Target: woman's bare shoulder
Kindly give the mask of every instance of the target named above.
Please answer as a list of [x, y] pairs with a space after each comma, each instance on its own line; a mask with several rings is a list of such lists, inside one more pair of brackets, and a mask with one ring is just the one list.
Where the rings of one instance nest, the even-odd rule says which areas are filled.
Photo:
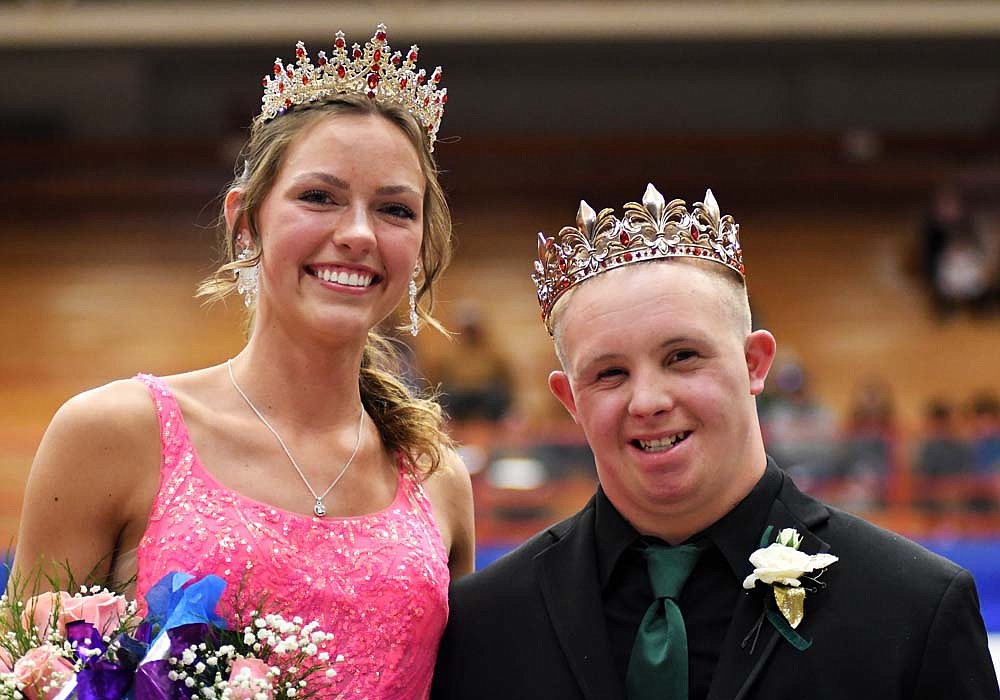
[[158, 434], [158, 423], [153, 401], [149, 389], [140, 381], [128, 379], [115, 381], [73, 396], [60, 407], [49, 426], [43, 442], [66, 438], [84, 441], [79, 446], [106, 447], [111, 443], [132, 442], [136, 440], [147, 442], [150, 433]]

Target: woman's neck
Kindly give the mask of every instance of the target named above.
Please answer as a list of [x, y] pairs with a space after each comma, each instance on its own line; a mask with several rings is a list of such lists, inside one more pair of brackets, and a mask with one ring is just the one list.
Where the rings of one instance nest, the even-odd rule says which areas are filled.
[[361, 406], [359, 386], [359, 373], [365, 339], [350, 339], [338, 344], [306, 344], [299, 339], [283, 338], [280, 333], [254, 332], [246, 347], [232, 361], [234, 376], [240, 387], [251, 399], [259, 410], [281, 416], [285, 422], [292, 423], [306, 430], [312, 428], [327, 430], [341, 423], [356, 423]]

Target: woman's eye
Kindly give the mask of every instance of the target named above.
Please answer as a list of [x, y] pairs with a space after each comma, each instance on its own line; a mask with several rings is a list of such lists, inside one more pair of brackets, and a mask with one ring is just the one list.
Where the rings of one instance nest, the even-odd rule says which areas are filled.
[[402, 204], [391, 204], [383, 207], [382, 211], [392, 216], [397, 218], [413, 220], [416, 219], [416, 213], [409, 207]]
[[332, 202], [331, 198], [327, 192], [320, 190], [312, 190], [304, 192], [300, 196], [300, 200], [311, 203], [324, 204]]
[[625, 372], [620, 368], [610, 368], [599, 371], [597, 374], [597, 379], [600, 380], [616, 378], [624, 376]]
[[670, 361], [677, 362], [683, 362], [690, 359], [697, 357], [697, 352], [692, 350], [682, 350], [673, 354]]

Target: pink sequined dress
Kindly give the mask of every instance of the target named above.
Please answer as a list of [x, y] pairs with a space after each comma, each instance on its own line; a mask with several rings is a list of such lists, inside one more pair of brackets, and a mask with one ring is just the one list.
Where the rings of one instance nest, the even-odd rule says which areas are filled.
[[243, 496], [223, 486], [201, 465], [175, 398], [161, 378], [139, 375], [152, 394], [160, 424], [162, 453], [160, 485], [138, 553], [137, 593], [141, 597], [165, 574], [178, 570], [198, 576], [213, 573], [225, 579], [232, 590], [242, 582], [241, 598], [251, 601], [267, 599], [267, 610], [318, 622], [336, 638], [324, 648], [333, 659], [342, 654], [344, 660], [332, 663], [337, 675], [310, 681], [323, 684], [321, 698], [410, 699], [428, 697], [437, 648], [448, 616], [447, 593], [449, 578], [446, 553], [427, 498], [418, 480], [401, 468], [395, 500], [382, 511], [363, 516], [318, 518], [285, 511]]

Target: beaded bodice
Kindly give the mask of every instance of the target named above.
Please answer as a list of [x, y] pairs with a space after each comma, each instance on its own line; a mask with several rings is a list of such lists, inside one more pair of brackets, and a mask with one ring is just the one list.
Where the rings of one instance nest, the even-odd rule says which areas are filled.
[[198, 576], [213, 573], [230, 582], [226, 590], [239, 591], [239, 599], [224, 598], [223, 616], [232, 619], [234, 607], [251, 609], [262, 599], [268, 611], [319, 621], [322, 629], [336, 636], [325, 648], [332, 660], [343, 654], [343, 661], [332, 662], [337, 675], [312, 681], [323, 686], [322, 698], [412, 699], [428, 697], [438, 643], [446, 621], [449, 576], [446, 553], [427, 498], [418, 479], [401, 465], [395, 499], [385, 510], [363, 516], [318, 518], [289, 512], [249, 498], [221, 485], [201, 464], [174, 396], [161, 379], [148, 375], [137, 376], [151, 391], [160, 423], [162, 455], [160, 484], [138, 552], [137, 592], [141, 598], [156, 581], [169, 571], [181, 571]]

